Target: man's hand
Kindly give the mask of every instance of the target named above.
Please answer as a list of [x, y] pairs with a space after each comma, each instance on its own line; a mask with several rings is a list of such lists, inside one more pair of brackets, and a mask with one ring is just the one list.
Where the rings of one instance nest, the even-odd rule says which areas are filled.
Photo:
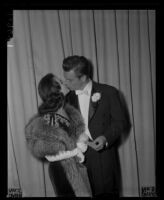
[[106, 147], [107, 140], [106, 139], [104, 136], [100, 136], [98, 137], [92, 142], [88, 142], [88, 145], [95, 150], [98, 151], [102, 150], [105, 146]]

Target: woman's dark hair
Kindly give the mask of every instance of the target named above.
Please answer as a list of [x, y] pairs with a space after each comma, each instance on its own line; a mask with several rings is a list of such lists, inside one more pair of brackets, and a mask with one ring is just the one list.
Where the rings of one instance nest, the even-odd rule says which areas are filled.
[[63, 64], [62, 66], [64, 71], [68, 72], [69, 71], [74, 70], [74, 71], [78, 77], [82, 77], [80, 76], [85, 75], [88, 77], [92, 79], [92, 68], [91, 64], [88, 59], [83, 56], [79, 56], [75, 55], [74, 56], [70, 56], [66, 58], [63, 60]]
[[43, 102], [39, 107], [39, 113], [41, 114], [52, 111], [56, 112], [57, 110], [63, 106], [64, 102], [64, 95], [61, 91], [61, 87], [59, 82], [56, 79], [55, 81], [55, 76], [52, 74], [50, 73], [46, 75], [40, 80], [38, 87], [39, 94]]

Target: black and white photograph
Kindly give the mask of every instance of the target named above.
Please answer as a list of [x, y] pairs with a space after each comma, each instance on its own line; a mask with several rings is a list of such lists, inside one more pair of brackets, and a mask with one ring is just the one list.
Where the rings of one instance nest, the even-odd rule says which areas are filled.
[[105, 197], [114, 199], [121, 197], [158, 197], [156, 166], [156, 30], [156, 9], [149, 8], [117, 9], [98, 8], [93, 6], [86, 9], [73, 8], [53, 9], [13, 9], [8, 15], [7, 56], [7, 192], [6, 197], [97, 197]]

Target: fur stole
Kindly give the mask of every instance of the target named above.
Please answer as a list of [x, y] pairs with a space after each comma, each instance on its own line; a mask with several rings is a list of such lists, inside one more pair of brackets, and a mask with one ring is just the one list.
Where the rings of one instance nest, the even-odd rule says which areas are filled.
[[58, 154], [59, 151], [70, 150], [74, 149], [76, 146], [76, 142], [78, 138], [85, 130], [85, 128], [83, 120], [78, 110], [77, 110], [72, 106], [66, 103], [65, 110], [70, 120], [70, 125], [68, 129], [68, 131], [64, 130], [60, 125], [59, 127], [47, 125], [44, 121], [43, 116], [35, 115], [29, 122], [26, 126], [25, 129], [25, 135], [27, 143], [28, 146], [34, 156], [38, 158], [42, 158], [46, 155], [54, 155]]
[[[76, 148], [76, 142], [79, 137], [85, 130], [84, 122], [82, 117], [78, 110], [68, 104], [65, 105], [65, 110], [70, 120], [70, 125], [67, 131], [60, 127], [51, 126], [45, 123], [44, 122], [43, 116], [37, 115], [33, 117], [25, 127], [25, 135], [28, 146], [34, 156], [38, 158], [43, 158], [47, 155], [55, 155], [59, 153], [59, 151], [71, 150]], [[77, 162], [75, 157], [71, 158], [60, 161], [66, 174], [66, 176], [72, 187], [75, 192], [76, 196], [91, 196], [90, 188], [88, 179], [86, 182], [87, 173], [86, 169], [83, 165]]]

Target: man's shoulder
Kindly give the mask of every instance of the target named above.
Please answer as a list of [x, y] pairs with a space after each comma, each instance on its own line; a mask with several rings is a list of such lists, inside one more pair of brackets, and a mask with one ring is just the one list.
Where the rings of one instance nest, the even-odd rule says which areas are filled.
[[103, 83], [101, 83], [93, 82], [93, 85], [94, 83], [97, 87], [98, 88], [101, 90], [109, 92], [115, 92], [119, 90], [114, 86]]

